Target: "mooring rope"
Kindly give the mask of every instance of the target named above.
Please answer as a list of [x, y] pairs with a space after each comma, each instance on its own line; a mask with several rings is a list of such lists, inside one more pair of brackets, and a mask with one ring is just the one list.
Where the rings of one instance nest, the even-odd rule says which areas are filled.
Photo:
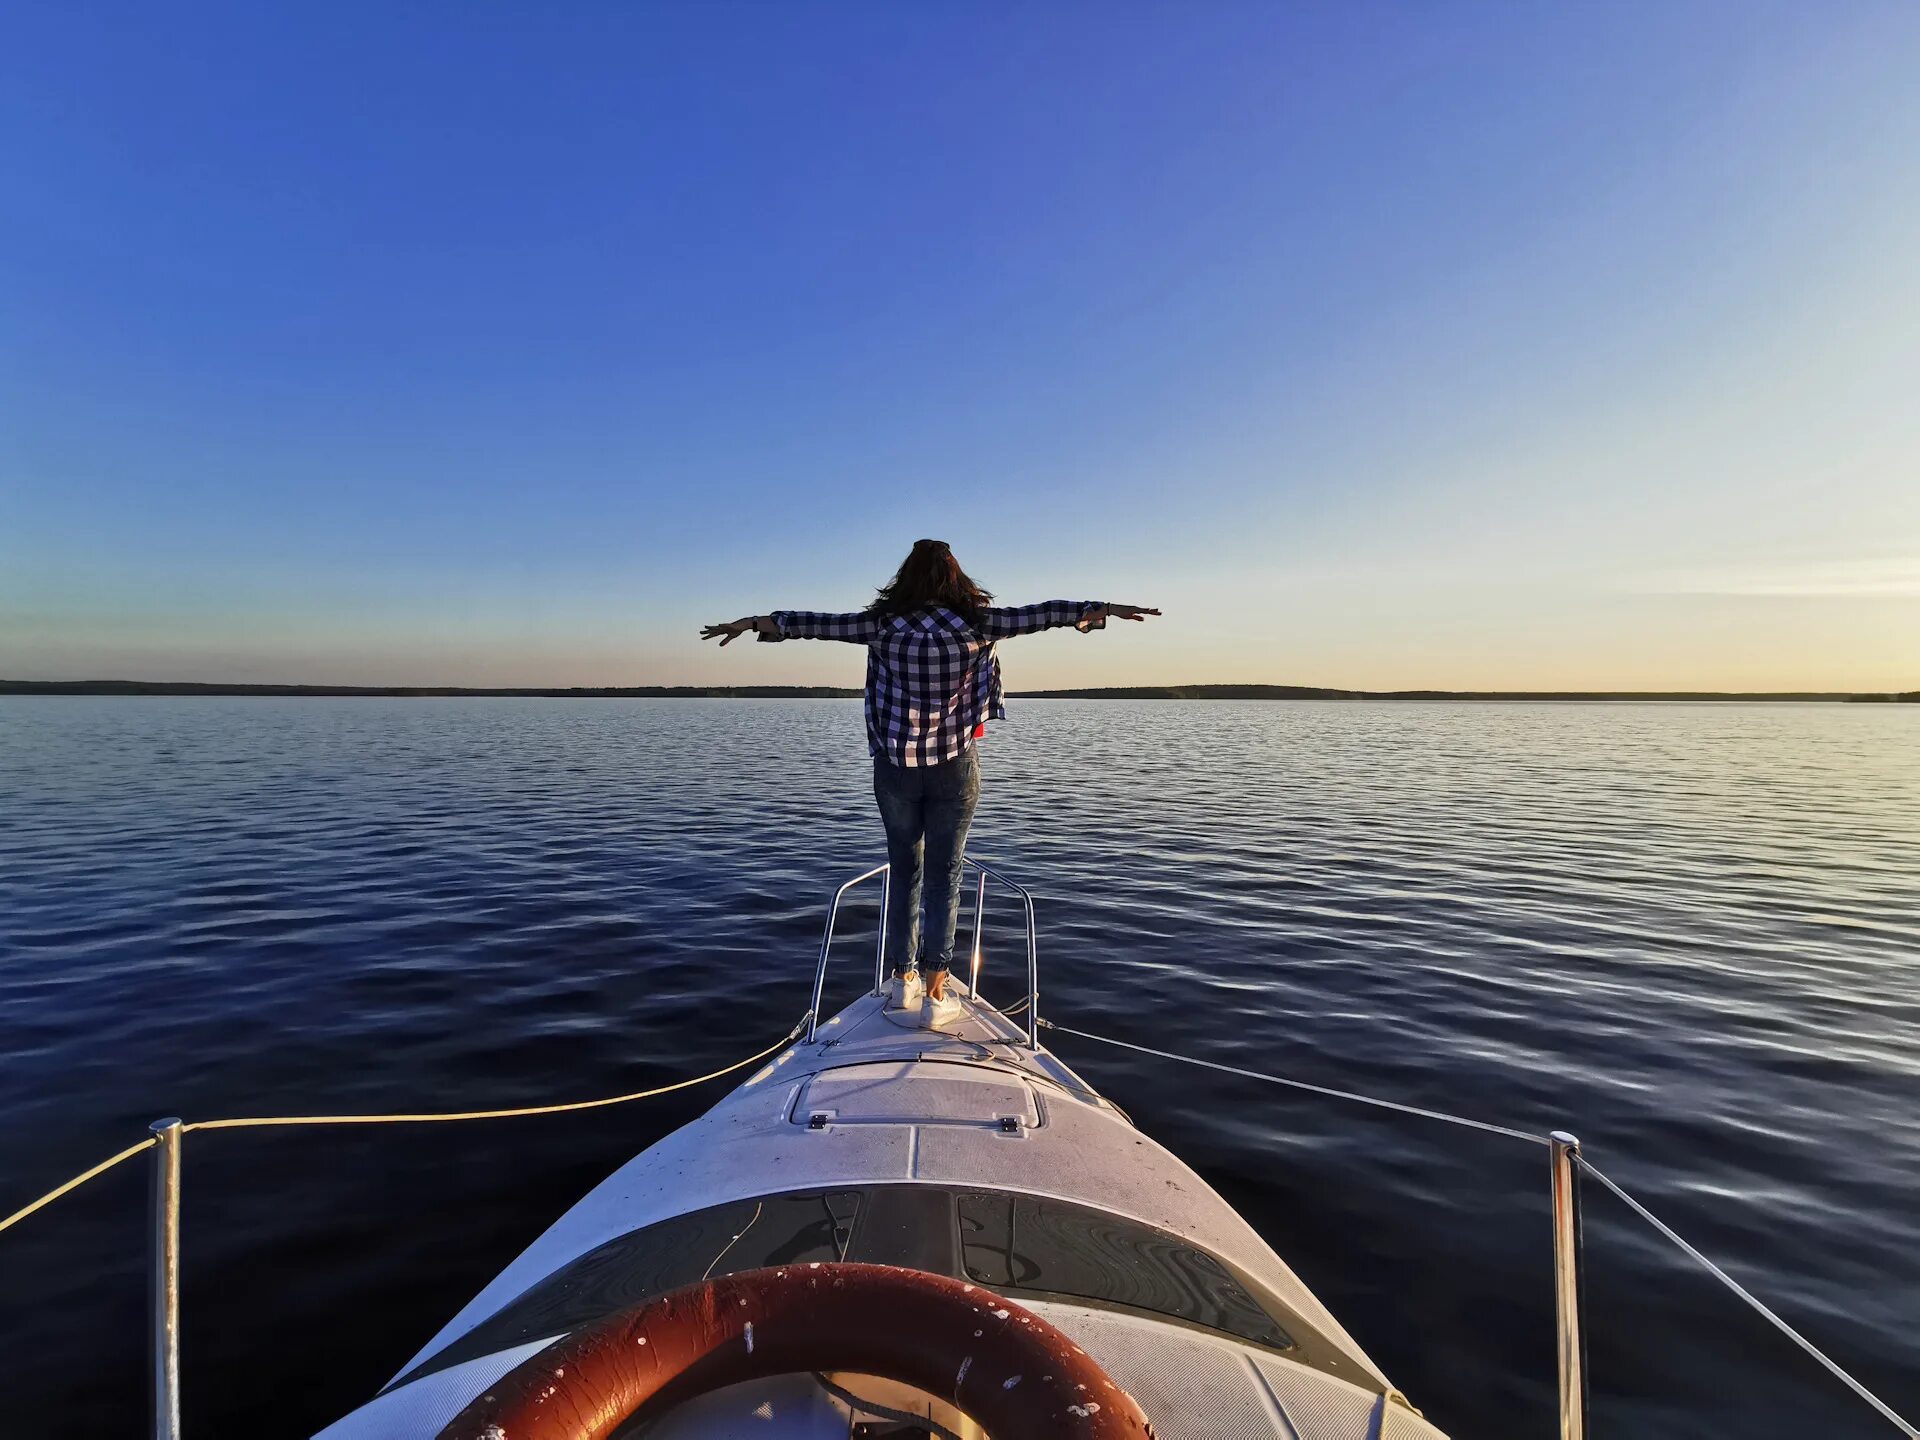
[[[804, 1016], [784, 1037], [754, 1054], [706, 1074], [623, 1095], [547, 1105], [464, 1112], [252, 1117], [217, 1119], [184, 1123], [181, 1131], [191, 1131], [312, 1125], [351, 1125], [446, 1122], [525, 1117], [601, 1108], [651, 1098], [698, 1085], [750, 1066], [786, 1046], [801, 1034], [809, 1017]], [[0, 1221], [0, 1233], [91, 1180], [158, 1143], [151, 1136], [75, 1176]]]

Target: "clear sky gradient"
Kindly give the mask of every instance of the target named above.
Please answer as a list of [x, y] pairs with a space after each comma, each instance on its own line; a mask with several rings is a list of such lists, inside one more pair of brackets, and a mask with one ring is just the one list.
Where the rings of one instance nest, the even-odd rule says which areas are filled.
[[844, 646], [700, 646], [699, 624], [777, 607], [858, 608], [919, 535], [940, 535], [1003, 600], [1099, 597], [1165, 608], [1157, 625], [1009, 645], [1013, 686], [1249, 681], [1355, 686], [1909, 689], [1920, 676], [1920, 4], [1497, 4], [623, 4], [10, 5], [0, 23], [0, 676], [500, 684], [857, 683], [861, 656]]

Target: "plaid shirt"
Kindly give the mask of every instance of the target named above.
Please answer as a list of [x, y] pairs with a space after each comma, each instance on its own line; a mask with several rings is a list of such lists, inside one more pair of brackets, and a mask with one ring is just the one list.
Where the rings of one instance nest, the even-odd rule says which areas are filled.
[[949, 608], [937, 607], [907, 615], [775, 611], [771, 618], [781, 633], [759, 640], [816, 639], [844, 641], [868, 646], [865, 711], [870, 752], [904, 768], [936, 765], [965, 753], [985, 719], [1004, 719], [1003, 687], [994, 641], [1066, 625], [1085, 631], [1104, 627], [1104, 617], [1091, 618], [1101, 602], [1055, 601], [1020, 607], [987, 607], [976, 629]]

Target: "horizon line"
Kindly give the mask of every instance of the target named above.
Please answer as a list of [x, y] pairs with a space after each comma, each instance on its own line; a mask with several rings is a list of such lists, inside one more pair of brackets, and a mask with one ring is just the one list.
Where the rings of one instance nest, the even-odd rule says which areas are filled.
[[[859, 698], [861, 688], [812, 685], [592, 685], [556, 686], [350, 685], [294, 683], [113, 680], [20, 680], [0, 678], [0, 695], [346, 698], [569, 698]], [[1920, 701], [1920, 691], [1822, 690], [1541, 689], [1445, 689], [1430, 687], [1378, 690], [1257, 682], [1231, 682], [1075, 687], [1008, 691], [1011, 699], [1290, 699], [1664, 701]]]

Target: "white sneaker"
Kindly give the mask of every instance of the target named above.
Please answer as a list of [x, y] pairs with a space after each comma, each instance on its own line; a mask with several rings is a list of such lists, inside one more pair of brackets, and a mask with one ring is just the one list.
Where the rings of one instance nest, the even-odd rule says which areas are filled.
[[917, 967], [902, 974], [896, 973], [890, 981], [885, 1009], [889, 1011], [918, 1011], [923, 1005], [924, 985]]
[[926, 995], [921, 1006], [920, 1023], [923, 1029], [934, 1030], [948, 1029], [962, 1017], [963, 1009], [958, 996], [950, 989], [937, 999], [930, 994]]

